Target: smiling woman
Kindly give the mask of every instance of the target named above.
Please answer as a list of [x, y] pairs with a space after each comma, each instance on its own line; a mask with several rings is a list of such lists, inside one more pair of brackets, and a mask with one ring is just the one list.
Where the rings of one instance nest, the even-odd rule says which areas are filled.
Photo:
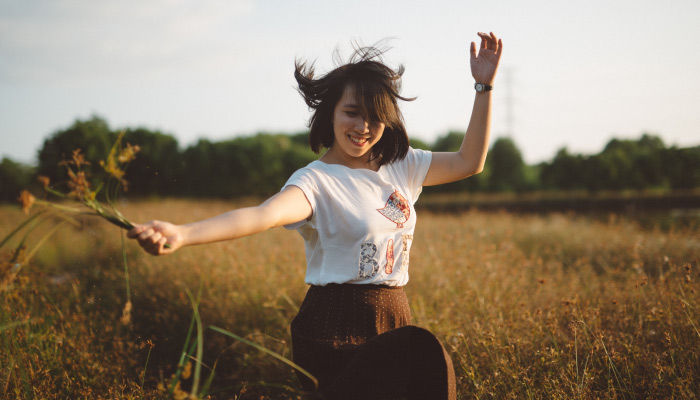
[[[318, 153], [322, 147], [332, 149], [321, 158], [326, 162], [336, 163], [342, 155], [339, 148], [331, 146], [337, 142], [342, 149], [358, 146], [347, 155], [363, 156], [367, 159], [353, 161], [370, 162], [376, 167], [405, 157], [408, 150], [408, 138], [403, 119], [397, 100], [411, 101], [415, 99], [400, 96], [401, 78], [404, 70], [401, 66], [395, 71], [381, 62], [381, 56], [385, 50], [377, 47], [360, 47], [347, 63], [338, 67], [319, 79], [314, 79], [315, 71], [313, 65], [309, 66], [302, 62], [297, 62], [295, 72], [300, 92], [306, 103], [314, 112], [309, 122], [310, 130], [309, 140], [312, 150]], [[363, 169], [368, 166], [360, 165]]]
[[[382, 140], [386, 126], [384, 122], [378, 121], [367, 122], [367, 118], [362, 114], [366, 114], [358, 104], [356, 90], [348, 85], [334, 110], [332, 122], [333, 144], [328, 152], [324, 154], [321, 160], [327, 163], [353, 165], [357, 168], [362, 168], [367, 166], [369, 162], [374, 160], [371, 150]], [[384, 159], [381, 154], [377, 158], [378, 163]]]
[[[293, 173], [280, 192], [258, 206], [234, 210], [210, 219], [180, 226], [157, 221], [137, 226], [129, 232], [151, 254], [168, 254], [184, 246], [238, 238], [281, 226], [297, 230], [304, 239], [307, 263], [305, 282], [311, 286], [291, 326], [294, 361], [317, 378], [320, 391], [329, 399], [456, 399], [455, 376], [450, 357], [432, 333], [412, 325], [408, 301], [403, 288], [409, 280], [409, 256], [416, 224], [415, 203], [424, 186], [450, 182], [481, 172], [485, 160], [490, 128], [491, 90], [502, 51], [502, 42], [493, 34], [479, 33], [481, 43], [479, 49], [473, 41], [470, 50], [472, 76], [476, 79], [474, 109], [461, 149], [453, 153], [434, 153], [410, 148], [397, 100], [411, 101], [399, 94], [403, 67], [393, 71], [381, 61], [384, 50], [373, 47], [358, 48], [349, 61], [319, 78], [314, 78], [314, 68], [297, 61], [295, 73], [300, 92], [313, 113], [310, 119], [310, 146], [316, 153], [327, 147], [322, 157]], [[300, 375], [303, 386], [310, 391], [316, 389], [308, 377]]]

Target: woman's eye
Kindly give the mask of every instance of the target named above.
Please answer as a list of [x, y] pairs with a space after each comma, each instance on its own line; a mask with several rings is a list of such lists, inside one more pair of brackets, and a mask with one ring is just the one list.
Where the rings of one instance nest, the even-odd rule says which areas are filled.
[[346, 111], [346, 115], [350, 117], [354, 117], [358, 115], [358, 113], [353, 111]]

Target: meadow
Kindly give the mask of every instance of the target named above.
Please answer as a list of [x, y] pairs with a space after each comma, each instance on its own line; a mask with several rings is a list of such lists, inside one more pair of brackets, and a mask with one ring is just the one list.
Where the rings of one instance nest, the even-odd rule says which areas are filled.
[[[411, 254], [410, 281], [406, 288], [415, 324], [432, 330], [448, 349], [455, 365], [459, 399], [638, 399], [692, 399], [700, 397], [700, 230], [696, 223], [654, 228], [614, 214], [594, 219], [567, 213], [528, 215], [477, 211], [442, 213], [421, 211]], [[0, 397], [24, 399], [165, 398], [172, 385], [173, 398], [187, 398], [193, 386], [206, 387], [212, 399], [307, 399], [291, 367], [248, 345], [207, 327], [217, 326], [291, 359], [289, 325], [305, 293], [303, 240], [297, 233], [280, 228], [240, 240], [186, 248], [168, 257], [147, 256], [133, 241], [125, 242], [125, 269], [120, 230], [101, 220], [86, 217], [80, 227], [65, 225], [42, 246], [16, 276], [10, 277], [13, 241], [0, 250]], [[251, 202], [154, 200], [120, 204], [120, 210], [133, 221], [163, 219], [178, 223], [205, 218]], [[194, 310], [190, 295], [199, 299], [197, 308], [202, 330], [202, 350], [176, 375]], [[27, 217], [16, 206], [1, 206], [0, 211], [0, 239]], [[27, 252], [40, 237], [40, 228], [27, 239]]]

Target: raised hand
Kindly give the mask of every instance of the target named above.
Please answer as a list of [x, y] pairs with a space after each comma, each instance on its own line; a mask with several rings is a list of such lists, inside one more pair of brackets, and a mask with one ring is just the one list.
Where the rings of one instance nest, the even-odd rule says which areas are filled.
[[128, 232], [127, 236], [138, 241], [141, 247], [147, 252], [154, 255], [170, 254], [179, 248], [183, 246], [184, 242], [183, 230], [181, 226], [175, 225], [167, 222], [157, 221], [152, 221], [141, 225], [135, 224], [133, 229]]
[[502, 52], [503, 46], [502, 41], [492, 32], [488, 34], [479, 32], [478, 36], [482, 39], [477, 53], [476, 43], [472, 42], [470, 48], [470, 63], [472, 75], [476, 82], [485, 84], [492, 85], [494, 80]]

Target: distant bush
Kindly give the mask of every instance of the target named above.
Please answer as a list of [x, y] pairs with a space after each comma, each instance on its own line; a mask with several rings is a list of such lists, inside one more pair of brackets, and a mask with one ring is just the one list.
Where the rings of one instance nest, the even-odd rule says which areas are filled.
[[[183, 150], [172, 135], [143, 128], [128, 128], [124, 140], [140, 147], [141, 151], [126, 173], [126, 179], [129, 183], [129, 197], [170, 196], [225, 198], [248, 196], [268, 196], [277, 192], [292, 173], [318, 157], [309, 149], [307, 132], [291, 134], [279, 133], [262, 133], [215, 142], [203, 138]], [[560, 149], [551, 161], [531, 166], [524, 164], [521, 152], [512, 138], [503, 137], [493, 140], [483, 172], [462, 181], [426, 188], [426, 192], [520, 192], [538, 190], [583, 190], [588, 192], [650, 189], [673, 190], [700, 188], [700, 146], [689, 148], [667, 147], [659, 137], [644, 133], [639, 140], [612, 139], [599, 154], [586, 155], [570, 153], [566, 148]], [[64, 170], [55, 167], [63, 160], [68, 158], [74, 149], [80, 148], [92, 167], [95, 179], [101, 179], [98, 162], [106, 157], [117, 135], [101, 117], [94, 116], [87, 120], [77, 120], [68, 128], [57, 131], [47, 138], [39, 153], [37, 174], [47, 176], [57, 185], [67, 181]], [[33, 169], [4, 159], [1, 171], [2, 201], [13, 201], [18, 191], [32, 180]], [[439, 152], [458, 151], [464, 139], [464, 132], [451, 131], [435, 140], [432, 145], [415, 138], [410, 140], [412, 147]]]
[[32, 180], [34, 173], [34, 168], [28, 165], [23, 164], [4, 157], [0, 165], [0, 202], [15, 202], [21, 191], [29, 186]]

